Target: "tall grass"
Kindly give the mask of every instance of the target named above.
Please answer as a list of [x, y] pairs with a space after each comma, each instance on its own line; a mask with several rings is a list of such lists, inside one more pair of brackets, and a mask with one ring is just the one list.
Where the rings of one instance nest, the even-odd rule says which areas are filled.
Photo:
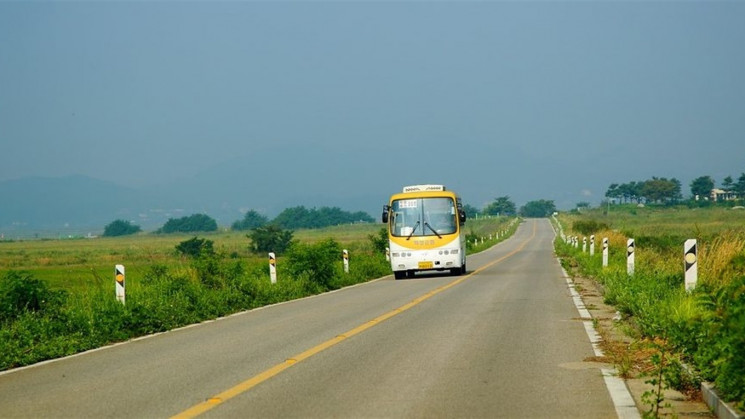
[[[610, 237], [610, 267], [603, 269], [598, 255], [593, 257], [560, 241], [556, 242], [556, 253], [581, 274], [593, 277], [604, 286], [606, 300], [627, 317], [641, 338], [664, 343], [665, 350], [675, 350], [683, 361], [696, 366], [703, 379], [715, 382], [726, 399], [737, 402], [741, 408], [745, 407], [745, 227], [745, 212], [719, 208], [691, 209], [628, 208], [604, 214], [599, 211], [561, 216], [561, 221], [571, 235], [573, 223], [585, 220], [600, 220], [609, 226], [608, 230], [595, 232], [596, 237]], [[693, 292], [685, 292], [684, 284], [683, 243], [688, 237], [698, 240], [698, 285]], [[626, 238], [636, 238], [636, 267], [634, 275], [627, 275], [625, 266]]]

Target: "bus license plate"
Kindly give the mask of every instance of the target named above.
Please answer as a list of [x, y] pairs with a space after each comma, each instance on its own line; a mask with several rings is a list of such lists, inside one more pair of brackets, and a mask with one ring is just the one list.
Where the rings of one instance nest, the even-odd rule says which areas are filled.
[[433, 267], [433, 262], [429, 261], [418, 262], [418, 268], [421, 269], [432, 269]]

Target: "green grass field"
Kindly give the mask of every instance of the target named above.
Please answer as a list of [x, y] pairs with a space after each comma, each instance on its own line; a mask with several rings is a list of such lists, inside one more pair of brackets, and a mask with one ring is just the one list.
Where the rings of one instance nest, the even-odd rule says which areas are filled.
[[[138, 280], [155, 265], [165, 266], [171, 269], [187, 269], [191, 263], [189, 259], [178, 255], [174, 247], [181, 242], [196, 236], [214, 241], [214, 248], [227, 260], [237, 259], [252, 263], [266, 259], [264, 255], [252, 254], [248, 248], [251, 239], [246, 237], [247, 232], [233, 231], [223, 232], [163, 235], [144, 233], [128, 236], [108, 238], [102, 237], [90, 239], [84, 238], [49, 240], [0, 241], [0, 271], [17, 270], [30, 272], [33, 276], [46, 282], [54, 289], [81, 290], [100, 285], [101, 281], [112, 281], [115, 264], [125, 265], [128, 280]], [[294, 239], [303, 243], [313, 243], [330, 238], [353, 252], [370, 250], [368, 236], [375, 234], [382, 228], [382, 224], [365, 223], [336, 226], [320, 229], [307, 229], [294, 231]], [[475, 233], [480, 236], [487, 236], [498, 229], [507, 220], [498, 218], [488, 219], [483, 218], [478, 220], [468, 220], [465, 231]]]

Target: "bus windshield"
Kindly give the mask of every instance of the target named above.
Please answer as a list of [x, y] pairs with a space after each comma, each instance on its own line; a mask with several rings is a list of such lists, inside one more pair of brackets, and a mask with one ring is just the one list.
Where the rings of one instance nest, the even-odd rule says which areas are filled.
[[446, 234], [454, 234], [457, 230], [457, 213], [455, 203], [452, 198], [442, 197], [403, 199], [392, 201], [392, 215], [390, 222], [391, 234], [398, 237], [439, 236]]

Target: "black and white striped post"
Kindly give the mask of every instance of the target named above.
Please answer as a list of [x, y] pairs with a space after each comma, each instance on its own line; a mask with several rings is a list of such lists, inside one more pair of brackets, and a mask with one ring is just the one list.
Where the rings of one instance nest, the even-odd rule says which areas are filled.
[[697, 280], [697, 239], [690, 239], [685, 241], [684, 246], [684, 256], [685, 278], [685, 291], [691, 291], [696, 288]]
[[118, 264], [115, 267], [115, 291], [116, 299], [123, 304], [125, 304], [125, 269], [124, 265]]
[[627, 239], [627, 275], [634, 275], [635, 253], [635, 243], [634, 239]]
[[609, 254], [608, 247], [608, 238], [604, 237], [602, 241], [603, 248], [602, 255], [602, 266], [607, 268], [608, 264], [608, 252]]
[[270, 278], [271, 283], [274, 284], [277, 282], [276, 258], [276, 257], [275, 253], [271, 252], [268, 254], [269, 258]]
[[390, 262], [390, 248], [388, 247], [386, 247], [385, 252], [385, 257], [387, 262]]
[[343, 259], [344, 271], [345, 273], [349, 273], [349, 254], [347, 249], [343, 249]]
[[584, 253], [586, 252], [587, 244], [587, 236], [583, 237], [582, 246], [582, 252]]
[[590, 238], [590, 256], [594, 256], [595, 250], [595, 235], [591, 235]]

